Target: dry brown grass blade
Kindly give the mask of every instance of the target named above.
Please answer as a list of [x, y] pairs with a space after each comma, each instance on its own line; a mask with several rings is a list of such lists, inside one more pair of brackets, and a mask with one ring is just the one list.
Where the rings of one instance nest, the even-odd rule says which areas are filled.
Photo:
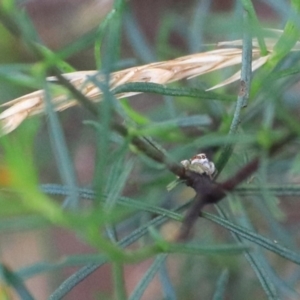
[[[234, 82], [238, 80], [241, 76], [241, 71], [239, 71], [227, 79], [216, 85], [206, 90], [206, 91], [210, 91], [216, 89]], [[262, 57], [260, 57], [252, 62], [252, 72], [256, 70], [266, 63], [270, 56], [270, 54], [267, 55]]]
[[[238, 46], [222, 49], [218, 49], [201, 53], [189, 55], [172, 60], [152, 63], [115, 72], [111, 74], [110, 81], [110, 88], [111, 90], [125, 83], [138, 82], [148, 82], [160, 84], [166, 84], [183, 79], [187, 79], [205, 74], [220, 69], [230, 66], [236, 65], [241, 63], [242, 51]], [[22, 121], [28, 117], [45, 112], [44, 94], [44, 90], [39, 90], [6, 103], [1, 106], [8, 108], [0, 114], [0, 118], [2, 130], [2, 134], [6, 134], [17, 128]], [[102, 76], [96, 71], [82, 71], [64, 74], [67, 79], [92, 101], [101, 101], [102, 91], [90, 81], [89, 77], [93, 76], [95, 80], [102, 81]], [[71, 98], [66, 93], [62, 93], [52, 97], [53, 105], [58, 112], [77, 104], [76, 100]], [[253, 59], [253, 69], [256, 69], [266, 62], [267, 57], [261, 57], [259, 49], [255, 46], [252, 51]], [[238, 79], [239, 72], [227, 80], [212, 88], [223, 86]], [[119, 98], [129, 97], [139, 93], [124, 93], [115, 96]], [[46, 79], [51, 81], [56, 78], [50, 77]], [[235, 41], [236, 46], [241, 41]], [[271, 46], [269, 50], [271, 53]]]

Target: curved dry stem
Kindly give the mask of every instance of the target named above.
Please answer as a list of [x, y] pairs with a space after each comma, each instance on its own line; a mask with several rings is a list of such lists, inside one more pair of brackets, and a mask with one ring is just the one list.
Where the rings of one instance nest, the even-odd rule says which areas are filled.
[[[241, 63], [242, 51], [239, 47], [240, 41], [219, 43], [223, 46], [230, 45], [229, 48], [213, 50], [177, 58], [169, 61], [157, 62], [141, 66], [134, 67], [119, 71], [110, 74], [110, 88], [111, 90], [125, 83], [140, 82], [148, 82], [160, 84], [166, 84], [184, 79], [188, 79], [230, 66], [236, 65]], [[44, 94], [44, 90], [39, 90], [6, 103], [2, 107], [9, 107], [0, 114], [0, 118], [2, 134], [6, 134], [12, 131], [20, 125], [22, 121], [31, 116], [43, 113], [45, 111]], [[101, 100], [102, 94], [101, 89], [92, 82], [103, 81], [103, 76], [97, 71], [80, 71], [62, 75], [67, 79], [88, 98], [92, 101], [96, 102]], [[53, 96], [52, 100], [54, 108], [58, 111], [64, 110], [79, 103], [74, 98], [64, 91]], [[258, 68], [266, 62], [269, 55], [261, 58], [259, 47], [254, 47], [252, 51], [253, 60], [252, 71]], [[239, 73], [236, 74], [214, 87], [215, 88], [226, 85], [239, 79]], [[137, 92], [130, 92], [115, 95], [119, 99], [132, 96], [138, 94]], [[270, 54], [275, 41], [267, 40]], [[56, 77], [48, 77], [47, 81], [55, 81]], [[234, 47], [230, 46], [233, 42]], [[92, 76], [93, 80], [90, 80]]]

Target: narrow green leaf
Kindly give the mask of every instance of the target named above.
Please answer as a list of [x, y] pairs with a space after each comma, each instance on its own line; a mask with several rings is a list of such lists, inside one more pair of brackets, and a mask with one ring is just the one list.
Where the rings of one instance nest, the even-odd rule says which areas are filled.
[[[179, 221], [182, 221], [183, 217], [182, 215], [170, 210], [168, 210], [158, 206], [154, 206], [150, 204], [146, 203], [141, 200], [135, 200], [124, 196], [118, 198], [118, 204], [121, 205], [139, 210], [146, 211], [155, 214], [167, 216], [172, 219]], [[41, 190], [46, 193], [52, 195], [68, 196], [70, 193], [68, 187], [63, 186], [55, 184], [45, 184], [40, 186]], [[78, 192], [81, 198], [91, 200], [95, 199], [96, 195], [95, 191], [85, 188], [78, 188]]]
[[228, 283], [229, 273], [230, 272], [226, 269], [224, 270], [223, 270], [219, 277], [217, 282], [215, 291], [212, 299], [215, 300], [224, 300], [225, 298], [226, 287]]
[[33, 296], [30, 293], [24, 284], [22, 280], [16, 273], [12, 272], [9, 268], [2, 264], [0, 264], [0, 279], [6, 283], [14, 288], [16, 292], [22, 300], [34, 300]]
[[137, 57], [145, 63], [149, 63], [157, 60], [154, 54], [151, 49], [151, 45], [149, 43], [146, 39], [145, 35], [142, 33], [137, 21], [134, 15], [131, 11], [129, 9], [125, 15], [124, 25], [125, 31], [126, 36], [129, 41], [131, 46]]
[[117, 300], [127, 300], [126, 293], [125, 285], [124, 280], [124, 272], [123, 265], [119, 263], [113, 263], [113, 271], [114, 285], [114, 289], [116, 297]]
[[299, 20], [300, 10], [300, 4], [298, 0], [291, 0], [291, 10], [289, 19], [285, 26], [284, 31], [274, 47], [273, 51], [274, 51], [269, 61], [269, 65], [272, 66], [274, 65], [290, 52], [292, 48], [299, 39], [300, 37], [300, 24]]
[[229, 245], [231, 244], [226, 245], [204, 246], [189, 244], [169, 244], [166, 246], [167, 248], [166, 252], [171, 253], [179, 253], [183, 254], [200, 255], [231, 255], [242, 254], [245, 250], [250, 249], [246, 246], [237, 244], [238, 245]]
[[113, 8], [106, 16], [99, 26], [99, 27], [87, 33], [70, 44], [68, 45], [58, 52], [58, 54], [61, 59], [65, 59], [89, 47], [94, 43], [96, 39], [100, 39], [102, 38], [109, 23], [112, 21], [116, 14], [116, 12]]
[[159, 270], [161, 266], [167, 258], [167, 254], [161, 254], [157, 256], [155, 260], [149, 268], [134, 290], [129, 298], [129, 300], [140, 300], [143, 295], [146, 289], [152, 281], [154, 277]]
[[107, 196], [105, 202], [106, 203], [105, 208], [108, 210], [112, 210], [116, 203], [118, 198], [122, 191], [125, 186], [131, 171], [133, 167], [133, 161], [131, 160], [124, 162], [124, 158], [123, 157], [118, 159], [118, 160], [113, 166], [107, 181], [106, 188], [106, 192]]
[[171, 281], [169, 271], [167, 268], [167, 263], [166, 261], [161, 264], [161, 269], [160, 267], [159, 274], [160, 282], [163, 292], [164, 299], [173, 300], [177, 300], [175, 288]]
[[280, 245], [275, 241], [272, 241], [262, 236], [243, 227], [235, 225], [227, 220], [223, 219], [211, 214], [203, 212], [203, 217], [214, 222], [231, 231], [237, 234], [241, 237], [246, 239], [254, 243], [263, 247], [268, 250], [273, 252], [299, 265], [300, 265], [300, 255], [295, 252], [288, 249]]
[[174, 96], [189, 97], [203, 99], [207, 100], [211, 100], [230, 101], [228, 102], [234, 101], [234, 96], [223, 94], [219, 94], [214, 92], [201, 90], [194, 88], [188, 88], [180, 87], [182, 88], [168, 87], [162, 85], [154, 83], [146, 82], [138, 82], [134, 83], [127, 83], [123, 85], [116, 87], [113, 91], [114, 94], [119, 94], [132, 92], [143, 93], [152, 93], [156, 94]]
[[143, 128], [142, 129], [138, 129], [138, 132], [142, 135], [164, 135], [168, 132], [170, 132], [173, 130], [180, 128], [182, 129], [190, 127], [195, 128], [203, 126], [207, 126], [211, 125], [212, 121], [210, 117], [207, 115], [194, 115], [188, 117], [178, 118], [161, 122], [152, 122]]
[[54, 152], [59, 172], [64, 183], [69, 187], [70, 193], [70, 197], [68, 198], [68, 202], [64, 202], [64, 206], [68, 206], [74, 209], [78, 207], [79, 203], [78, 199], [78, 195], [76, 190], [77, 182], [76, 184], [75, 172], [71, 161], [69, 156], [65, 139], [56, 113], [53, 108], [49, 89], [48, 84], [45, 84], [45, 94], [46, 108], [49, 118], [49, 130]]
[[[270, 185], [265, 188], [271, 193], [276, 196], [299, 196], [300, 194], [300, 186], [298, 185]], [[257, 195], [261, 194], [261, 188], [255, 185], [249, 185], [245, 186], [237, 187], [234, 191], [234, 193], [236, 193], [239, 195], [244, 196], [253, 195]]]

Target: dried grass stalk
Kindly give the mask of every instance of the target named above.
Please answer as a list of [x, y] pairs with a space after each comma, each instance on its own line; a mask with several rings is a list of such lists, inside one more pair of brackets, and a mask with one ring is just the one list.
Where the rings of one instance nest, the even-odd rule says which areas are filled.
[[[177, 58], [173, 60], [158, 62], [136, 67], [130, 68], [112, 73], [110, 77], [110, 88], [111, 90], [125, 83], [140, 82], [148, 82], [160, 84], [166, 84], [183, 79], [188, 79], [230, 66], [236, 65], [241, 63], [242, 51], [240, 47], [241, 41], [237, 41], [220, 43], [219, 45], [230, 47], [223, 49], [219, 49]], [[2, 130], [2, 134], [6, 134], [14, 130], [24, 120], [28, 117], [45, 112], [44, 94], [44, 90], [39, 90], [6, 103], [1, 107], [10, 107], [0, 114], [0, 119]], [[104, 78], [96, 71], [81, 71], [62, 75], [67, 79], [92, 101], [100, 101], [102, 94], [101, 90], [91, 82], [90, 77], [94, 77], [92, 81], [100, 81]], [[253, 58], [252, 71], [254, 71], [266, 62], [272, 51], [274, 40], [267, 41], [269, 55], [262, 57], [255, 41], [253, 43], [253, 49], [252, 54]], [[77, 104], [76, 100], [71, 98], [65, 92], [52, 97], [53, 105], [58, 112]], [[240, 75], [239, 72], [211, 89], [223, 86], [239, 79]], [[127, 93], [117, 94], [116, 97], [120, 99], [138, 94], [136, 91], [132, 93]], [[52, 81], [56, 79], [48, 76], [47, 80]]]

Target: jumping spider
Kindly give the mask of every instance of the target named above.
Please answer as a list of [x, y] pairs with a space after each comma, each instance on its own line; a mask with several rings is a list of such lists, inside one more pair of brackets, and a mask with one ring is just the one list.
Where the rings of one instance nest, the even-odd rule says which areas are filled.
[[212, 175], [213, 175], [216, 169], [214, 163], [209, 161], [204, 153], [201, 153], [194, 156], [190, 159], [181, 161], [181, 164], [184, 166], [186, 170], [189, 170], [199, 174], [207, 174], [212, 180]]
[[[213, 162], [209, 161], [204, 153], [201, 153], [194, 156], [190, 159], [181, 161], [181, 163], [184, 167], [187, 170], [200, 174], [206, 174], [212, 180], [214, 174], [216, 170], [215, 166]], [[180, 184], [180, 179], [177, 179], [169, 184], [167, 187], [168, 192], [169, 191], [176, 187], [179, 182]]]

